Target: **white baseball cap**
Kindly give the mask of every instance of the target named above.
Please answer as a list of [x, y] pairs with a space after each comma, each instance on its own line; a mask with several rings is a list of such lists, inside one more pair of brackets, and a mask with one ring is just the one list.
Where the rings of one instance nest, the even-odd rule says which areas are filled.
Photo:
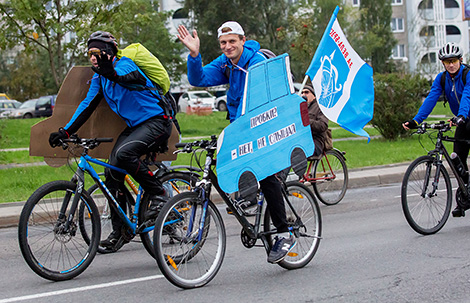
[[[227, 21], [220, 26], [218, 30], [218, 38], [219, 38], [224, 35], [233, 34], [241, 35], [245, 36], [244, 30], [243, 29], [239, 23], [234, 21]], [[230, 28], [230, 31], [224, 32], [221, 30], [225, 28]]]

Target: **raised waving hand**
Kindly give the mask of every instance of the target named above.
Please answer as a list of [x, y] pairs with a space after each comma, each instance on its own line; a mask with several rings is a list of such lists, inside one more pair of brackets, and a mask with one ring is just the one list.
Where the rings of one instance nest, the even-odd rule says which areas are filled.
[[196, 57], [199, 55], [200, 41], [196, 30], [193, 30], [192, 36], [184, 25], [179, 25], [178, 30], [179, 35], [177, 35], [180, 41], [187, 47], [190, 52], [191, 57]]

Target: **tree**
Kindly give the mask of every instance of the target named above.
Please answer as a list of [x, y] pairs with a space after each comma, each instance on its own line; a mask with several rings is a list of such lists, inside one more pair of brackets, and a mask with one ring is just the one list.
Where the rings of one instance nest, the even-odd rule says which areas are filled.
[[257, 0], [243, 0], [225, 1], [222, 6], [220, 2], [209, 0], [184, 0], [184, 9], [189, 12], [194, 22], [193, 26], [197, 31], [201, 41], [200, 51], [205, 62], [210, 62], [221, 54], [217, 39], [217, 29], [226, 21], [238, 21], [242, 26], [248, 39], [252, 39], [256, 40], [260, 43], [262, 48], [267, 48], [278, 54], [282, 53], [288, 50], [288, 42], [278, 39], [277, 28], [283, 27], [287, 27], [289, 6], [287, 1]]
[[[300, 2], [298, 6], [292, 10], [289, 19], [289, 26], [286, 28], [278, 28], [279, 36], [286, 40], [290, 41], [290, 48], [289, 52], [291, 56], [291, 64], [292, 70], [296, 79], [302, 79], [306, 71], [309, 66], [322, 37], [333, 13], [336, 7], [343, 2], [340, 0], [305, 0]], [[345, 20], [349, 10], [348, 7], [342, 7], [337, 17], [345, 33], [349, 23]]]
[[3, 30], [0, 34], [0, 49], [7, 50], [15, 47], [20, 50], [31, 51], [41, 49], [46, 52], [51, 74], [57, 90], [60, 86], [67, 72], [73, 65], [85, 63], [87, 59], [84, 55], [86, 48], [86, 41], [90, 34], [97, 30], [111, 30], [118, 40], [142, 43], [163, 60], [169, 60], [168, 65], [170, 74], [175, 74], [177, 69], [181, 66], [178, 49], [181, 49], [169, 36], [164, 24], [167, 18], [166, 14], [157, 12], [156, 2], [151, 0], [128, 0], [124, 1], [112, 0], [67, 1], [59, 0], [15, 0], [0, 4], [0, 12], [2, 16]]
[[23, 52], [17, 55], [11, 64], [7, 64], [3, 61], [0, 76], [0, 91], [8, 92], [10, 97], [17, 100], [22, 101], [34, 98], [42, 95], [55, 94], [57, 91], [51, 77], [39, 76], [37, 75], [47, 75], [47, 65], [41, 58], [46, 57], [44, 53], [40, 54], [35, 52], [29, 53]]
[[392, 10], [390, 0], [361, 0], [360, 7], [360, 20], [359, 24], [360, 28], [359, 32], [363, 33], [360, 43], [355, 44], [361, 46], [357, 51], [362, 54], [365, 58], [369, 58], [375, 73], [384, 73], [389, 72], [393, 69], [390, 60], [393, 48], [396, 44], [396, 39], [394, 39], [390, 24], [391, 24], [391, 20]]
[[401, 74], [393, 73], [387, 74], [374, 74], [374, 81], [375, 98], [374, 107], [374, 116], [371, 123], [380, 133], [383, 137], [389, 140], [395, 140], [400, 137], [408, 136], [410, 133], [400, 126], [404, 122], [415, 116], [422, 103], [423, 98], [429, 90], [429, 83], [427, 79], [419, 75]]

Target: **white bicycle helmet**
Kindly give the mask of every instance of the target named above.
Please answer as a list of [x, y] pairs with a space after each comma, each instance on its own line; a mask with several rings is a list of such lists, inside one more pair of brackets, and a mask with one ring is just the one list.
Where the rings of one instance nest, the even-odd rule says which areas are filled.
[[451, 58], [456, 58], [460, 59], [462, 56], [462, 50], [457, 44], [450, 42], [443, 47], [439, 50], [438, 54], [439, 60], [443, 60]]

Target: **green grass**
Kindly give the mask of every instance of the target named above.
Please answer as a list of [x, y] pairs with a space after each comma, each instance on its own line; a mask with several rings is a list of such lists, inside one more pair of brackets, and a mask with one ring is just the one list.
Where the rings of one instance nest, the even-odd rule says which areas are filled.
[[[372, 139], [368, 145], [366, 140], [360, 140], [338, 141], [333, 144], [337, 148], [346, 151], [347, 164], [349, 169], [371, 166], [407, 162], [411, 161], [417, 157], [427, 152], [421, 147], [417, 135], [412, 137], [391, 142], [383, 139]], [[0, 203], [6, 202], [26, 200], [36, 188], [50, 181], [62, 179], [69, 180], [75, 171], [66, 166], [55, 168], [44, 166], [35, 166], [33, 167], [12, 168], [0, 170], [0, 186], [2, 190], [0, 197]], [[183, 138], [200, 137], [208, 137], [214, 134], [218, 135], [228, 124], [225, 112], [215, 112], [208, 116], [199, 116], [179, 114], [178, 118], [182, 131]], [[0, 120], [0, 148], [25, 148], [29, 146], [30, 127], [43, 119]], [[27, 151], [16, 151], [14, 152], [0, 152], [0, 164], [21, 163], [26, 163], [42, 161], [42, 157], [30, 157]], [[333, 130], [333, 139], [343, 138], [358, 137], [341, 128], [334, 123], [330, 122], [330, 126]], [[444, 107], [439, 103], [431, 115], [443, 115], [449, 118], [453, 116], [448, 106]], [[186, 154], [180, 154], [173, 165], [197, 165], [190, 162], [190, 156]], [[427, 150], [433, 147], [429, 138], [421, 136]], [[373, 128], [365, 128], [372, 137], [380, 134]], [[427, 121], [448, 120], [444, 118], [431, 118]], [[92, 185], [91, 179], [85, 182], [87, 186]]]
[[0, 130], [1, 128], [0, 137], [0, 148], [4, 149], [7, 148], [20, 148], [29, 147], [30, 136], [30, 132], [31, 126], [35, 124], [40, 121], [44, 120], [44, 118], [35, 118], [31, 119], [12, 119], [0, 120]]

